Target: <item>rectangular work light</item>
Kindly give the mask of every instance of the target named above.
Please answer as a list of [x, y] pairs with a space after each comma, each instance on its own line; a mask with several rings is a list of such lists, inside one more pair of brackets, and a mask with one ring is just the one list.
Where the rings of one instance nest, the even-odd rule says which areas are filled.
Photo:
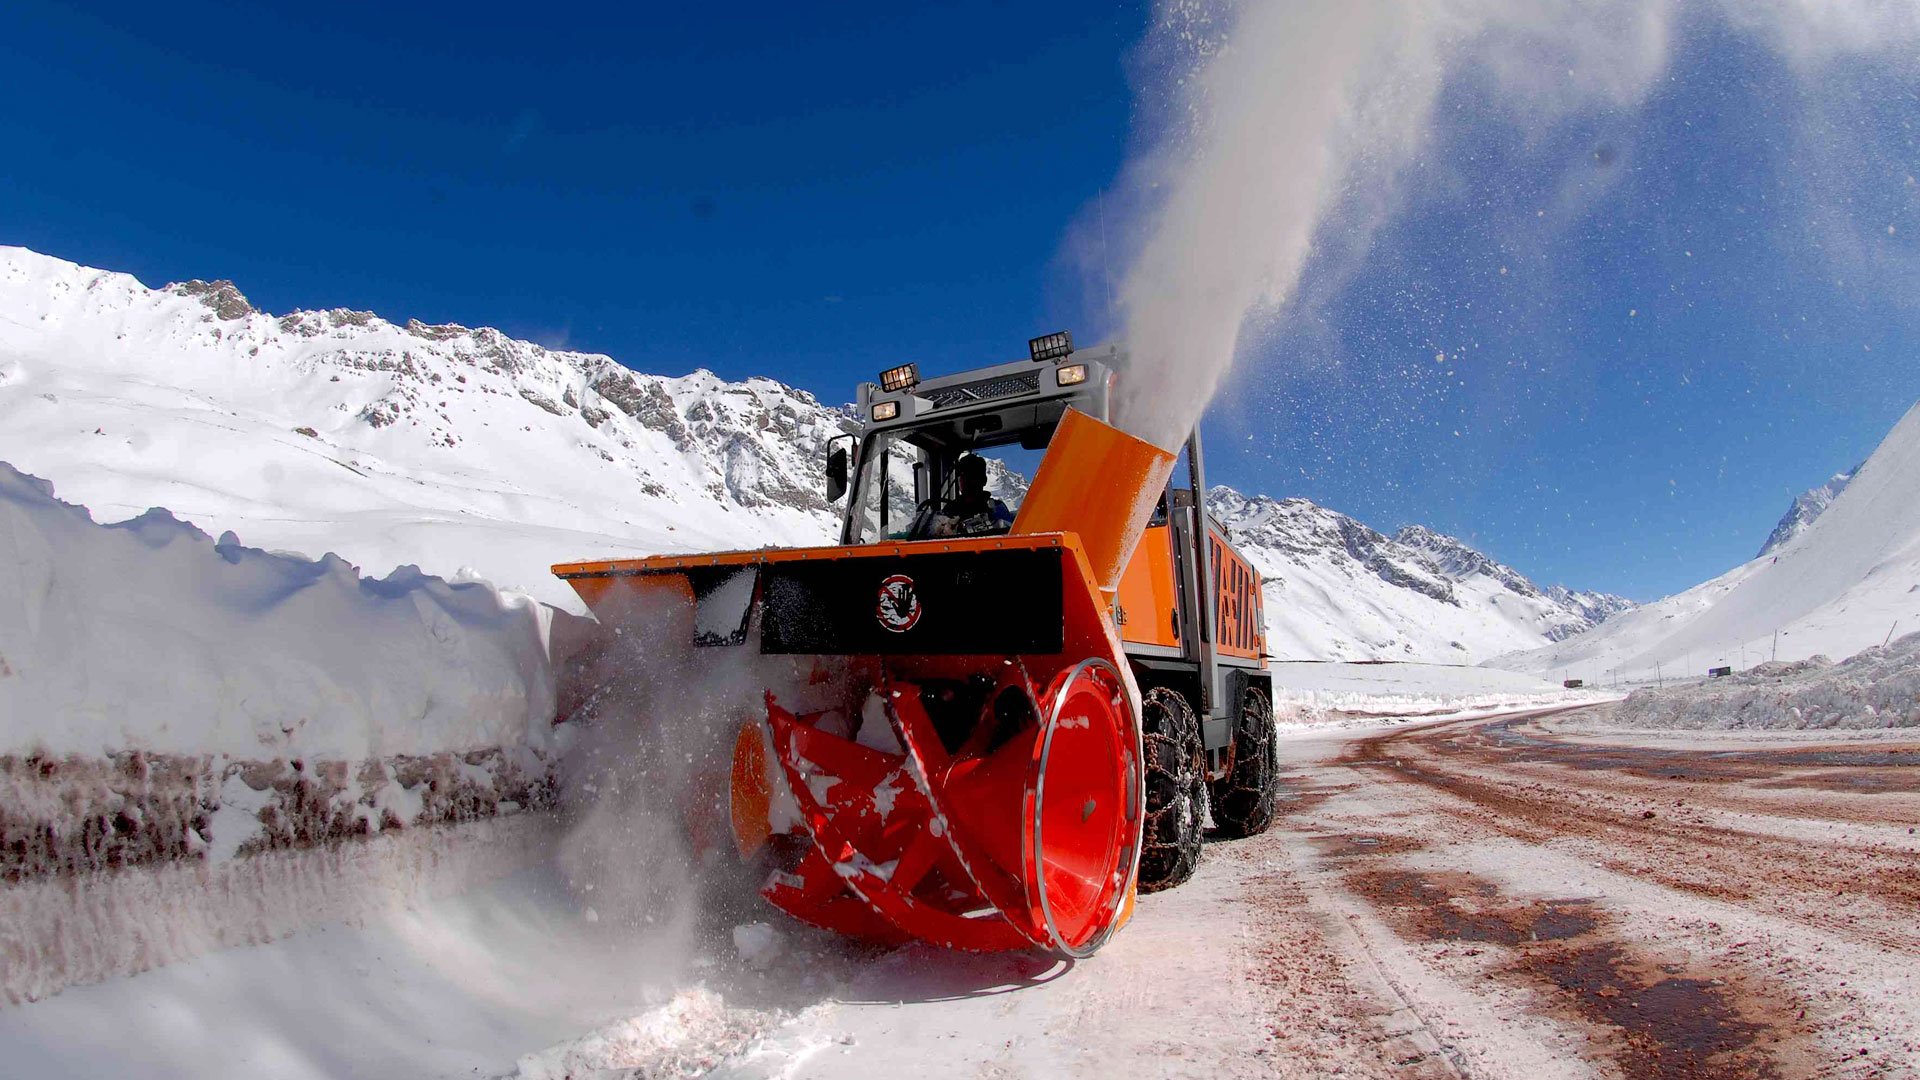
[[1088, 372], [1085, 364], [1069, 364], [1059, 366], [1056, 370], [1056, 377], [1057, 385], [1064, 386], [1076, 385], [1086, 381]]
[[1029, 343], [1031, 359], [1037, 362], [1041, 362], [1063, 358], [1071, 354], [1074, 350], [1070, 332], [1062, 331], [1030, 339]]
[[891, 420], [897, 417], [899, 413], [899, 403], [895, 401], [883, 401], [874, 404], [871, 411], [872, 420], [883, 421]]
[[882, 389], [891, 392], [907, 389], [917, 384], [919, 377], [916, 364], [910, 363], [882, 371], [880, 378]]

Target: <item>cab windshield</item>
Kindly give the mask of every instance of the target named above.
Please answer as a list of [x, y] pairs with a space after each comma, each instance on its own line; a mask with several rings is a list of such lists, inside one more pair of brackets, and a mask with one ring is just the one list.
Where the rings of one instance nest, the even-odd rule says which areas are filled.
[[852, 487], [846, 541], [852, 543], [931, 539], [946, 536], [998, 535], [1006, 533], [1025, 493], [1030, 472], [1037, 465], [1041, 452], [1023, 450], [1016, 444], [974, 447], [940, 446], [925, 433], [907, 429], [870, 434], [861, 448], [857, 477]]

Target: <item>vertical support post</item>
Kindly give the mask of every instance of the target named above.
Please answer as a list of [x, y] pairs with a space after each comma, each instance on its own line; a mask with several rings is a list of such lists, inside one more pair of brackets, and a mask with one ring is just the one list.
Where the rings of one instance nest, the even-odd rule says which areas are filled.
[[1211, 552], [1211, 539], [1206, 507], [1206, 490], [1200, 431], [1196, 423], [1187, 443], [1190, 483], [1193, 494], [1192, 508], [1194, 561], [1197, 592], [1195, 611], [1196, 648], [1199, 664], [1200, 698], [1197, 704], [1201, 718], [1212, 717], [1215, 708], [1214, 687], [1216, 675], [1213, 606], [1216, 600]]

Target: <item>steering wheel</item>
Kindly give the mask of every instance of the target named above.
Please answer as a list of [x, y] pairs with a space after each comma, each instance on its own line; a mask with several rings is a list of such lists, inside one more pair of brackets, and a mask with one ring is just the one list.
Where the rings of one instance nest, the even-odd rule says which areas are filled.
[[918, 505], [907, 534], [908, 540], [922, 540], [930, 538], [930, 532], [934, 518], [939, 512], [942, 503], [937, 497], [931, 496]]

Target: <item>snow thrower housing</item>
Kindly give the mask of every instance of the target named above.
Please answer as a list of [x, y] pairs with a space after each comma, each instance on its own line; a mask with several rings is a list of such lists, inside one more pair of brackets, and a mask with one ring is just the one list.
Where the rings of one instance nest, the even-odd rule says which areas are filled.
[[[1119, 350], [1112, 345], [1076, 352], [1064, 333], [1034, 340], [1031, 359], [923, 381], [911, 364], [859, 388], [860, 423], [828, 446], [828, 497], [845, 500], [840, 545], [555, 565], [604, 624], [665, 605], [697, 646], [788, 657], [811, 669], [803, 708], [792, 686], [767, 690], [764, 716], [743, 717], [734, 747], [726, 815], [739, 855], [765, 870], [764, 898], [801, 921], [881, 942], [916, 939], [976, 951], [1038, 948], [1088, 956], [1130, 917], [1135, 892], [1175, 886], [1194, 871], [1209, 805], [1217, 833], [1238, 837], [1264, 831], [1273, 816], [1277, 765], [1258, 576], [1195, 505], [1205, 486], [1198, 432], [1185, 444], [1189, 487], [1168, 485], [1178, 457], [1106, 423]], [[968, 455], [1011, 444], [1045, 453], [1011, 523], [987, 513], [962, 520], [967, 485]]]

